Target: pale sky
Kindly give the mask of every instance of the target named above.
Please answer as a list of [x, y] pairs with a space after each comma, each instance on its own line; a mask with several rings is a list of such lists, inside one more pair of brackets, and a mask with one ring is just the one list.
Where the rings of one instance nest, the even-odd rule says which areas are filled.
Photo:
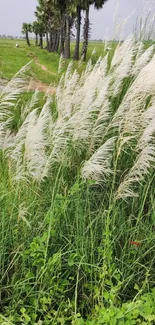
[[[91, 39], [103, 39], [106, 37], [110, 38], [112, 36], [117, 33], [119, 33], [116, 27], [121, 22], [127, 19], [125, 24], [123, 37], [129, 35], [133, 31], [133, 27], [136, 23], [137, 17], [141, 17], [143, 11], [144, 3], [147, 4], [147, 8], [151, 6], [155, 1], [155, 0], [108, 0], [104, 6], [102, 10], [97, 10], [91, 9], [90, 16], [91, 24]], [[21, 36], [21, 27], [23, 22], [31, 22], [35, 20], [34, 12], [37, 4], [37, 0], [0, 0], [0, 35], [4, 34], [16, 36]]]

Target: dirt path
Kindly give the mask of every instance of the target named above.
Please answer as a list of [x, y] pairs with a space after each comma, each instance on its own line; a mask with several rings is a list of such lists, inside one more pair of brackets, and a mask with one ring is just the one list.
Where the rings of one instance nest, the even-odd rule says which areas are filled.
[[31, 53], [30, 51], [29, 56], [31, 56], [35, 63], [37, 65], [44, 71], [52, 75], [58, 76], [57, 75], [57, 73], [52, 72], [44, 65], [40, 63], [39, 62], [38, 58], [37, 58], [32, 51]]
[[48, 94], [54, 94], [56, 93], [56, 89], [55, 87], [49, 86], [46, 84], [38, 80], [36, 80], [32, 79], [32, 81], [31, 79], [28, 85], [27, 90], [34, 90], [38, 89], [39, 91], [44, 92]]
[[[23, 89], [25, 89], [29, 91], [35, 91], [37, 89], [42, 92], [49, 94], [55, 94], [56, 90], [56, 88], [48, 85], [47, 84], [42, 82], [39, 80], [31, 79], [27, 86]], [[29, 52], [29, 56], [31, 56], [35, 63], [37, 65], [45, 72], [52, 75], [57, 75], [57, 74], [50, 71], [48, 69], [45, 65], [40, 64], [38, 59], [34, 54], [33, 52]], [[8, 81], [3, 79], [0, 79], [0, 92], [3, 91], [4, 88]]]
[[48, 68], [46, 66], [39, 63], [38, 59], [34, 59], [34, 61], [36, 64], [37, 65], [44, 71], [52, 75], [58, 76], [57, 75], [57, 74], [48, 70]]
[[[31, 79], [29, 83], [28, 83], [26, 87], [23, 88], [23, 92], [24, 90], [31, 91], [35, 91], [37, 89], [41, 92], [43, 92], [49, 94], [55, 94], [56, 90], [56, 88], [51, 86], [49, 86], [46, 84], [38, 80]], [[8, 81], [4, 80], [5, 79], [0, 79], [0, 92], [4, 90], [6, 86]]]

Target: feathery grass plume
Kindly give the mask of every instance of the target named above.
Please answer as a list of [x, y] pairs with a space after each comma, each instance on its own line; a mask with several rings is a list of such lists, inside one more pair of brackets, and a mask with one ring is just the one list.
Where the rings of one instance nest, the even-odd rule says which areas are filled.
[[122, 137], [121, 135], [118, 139], [117, 154], [116, 160], [118, 160], [119, 157], [123, 150], [125, 152], [124, 146], [127, 145], [129, 146], [129, 144], [131, 148], [132, 147], [132, 143], [131, 140], [135, 140], [136, 137], [134, 136], [128, 136], [123, 135]]
[[[99, 94], [97, 98], [95, 100], [95, 94], [93, 93], [94, 96], [92, 97], [91, 98], [92, 94], [88, 95], [85, 99], [81, 104], [81, 106], [77, 112], [73, 115], [71, 117], [68, 121], [68, 125], [70, 126], [72, 134], [73, 134], [73, 139], [72, 137], [73, 142], [77, 142], [77, 139], [82, 146], [89, 145], [89, 144], [91, 137], [92, 131], [94, 124], [94, 122], [99, 114], [100, 123], [101, 122], [101, 118], [102, 116], [102, 121], [104, 124], [104, 121], [107, 117], [107, 113], [105, 105], [105, 103], [107, 103], [106, 99], [108, 94], [107, 92], [108, 86], [108, 79], [105, 78], [106, 83], [105, 81], [104, 85], [102, 82], [103, 87]], [[101, 107], [103, 107], [103, 110], [100, 114]]]
[[49, 140], [51, 144], [50, 150], [50, 154], [48, 156], [42, 175], [43, 178], [48, 175], [49, 172], [52, 168], [55, 163], [63, 163], [65, 159], [67, 162], [67, 148], [72, 136], [70, 126], [69, 126], [67, 121], [63, 118], [59, 118], [54, 124], [53, 121], [51, 127], [50, 125], [51, 131], [50, 140]]
[[104, 179], [112, 173], [111, 164], [114, 149], [116, 138], [117, 137], [112, 137], [105, 142], [92, 156], [89, 160], [85, 162], [83, 167], [82, 168], [81, 173], [83, 178], [87, 179], [91, 179], [95, 181], [97, 182], [95, 183], [101, 183], [103, 179]]
[[0, 126], [1, 146], [3, 146], [3, 141], [5, 137], [6, 136], [13, 118], [13, 107], [14, 107], [19, 95], [20, 95], [23, 90], [25, 85], [26, 85], [26, 79], [25, 75], [27, 70], [29, 69], [31, 61], [20, 70], [12, 79], [6, 86], [2, 92], [0, 94]]
[[23, 122], [28, 114], [33, 110], [38, 103], [39, 97], [39, 92], [37, 88], [28, 102], [27, 102], [25, 106], [22, 106], [21, 111], [21, 121]]
[[131, 47], [132, 48], [134, 40], [133, 35], [129, 35], [127, 39], [121, 44], [122, 43], [118, 43], [118, 45], [114, 53], [111, 63], [111, 68], [117, 67], [121, 62], [124, 58], [124, 56], [126, 56], [128, 52], [128, 49], [129, 51]]
[[125, 41], [118, 49], [116, 49], [114, 56], [111, 63], [111, 68], [113, 80], [112, 89], [114, 97], [115, 96], [119, 93], [124, 78], [125, 78], [130, 75], [133, 64], [133, 62], [136, 51], [137, 48], [136, 43], [133, 37], [131, 37]]
[[78, 111], [69, 119], [68, 124], [71, 130], [72, 134], [72, 139], [75, 144], [78, 141], [80, 145], [84, 146], [89, 144], [89, 141], [90, 135], [94, 121], [94, 115], [96, 114], [96, 110], [90, 110], [86, 109], [85, 111], [82, 109], [81, 109]]
[[29, 69], [32, 61], [30, 61], [30, 62], [20, 69], [15, 75], [8, 83], [4, 89], [0, 94], [0, 110], [6, 109], [14, 105], [14, 101], [16, 101], [18, 97], [18, 96], [23, 90], [27, 83], [26, 73]]
[[73, 71], [73, 61], [71, 61], [68, 65], [67, 70], [65, 74], [64, 83], [64, 87], [67, 87], [67, 84], [72, 77]]
[[11, 155], [14, 176], [14, 180], [22, 180], [27, 181], [31, 177], [38, 181], [42, 180], [42, 172], [45, 166], [47, 158], [45, 151], [47, 144], [48, 146], [48, 141], [45, 132], [48, 127], [48, 125], [50, 118], [50, 112], [49, 107], [51, 102], [51, 98], [49, 97], [42, 110], [38, 118], [37, 113], [37, 109], [34, 110], [29, 114], [15, 137], [14, 148]]
[[60, 55], [58, 70], [58, 74], [60, 74], [62, 71], [66, 61], [65, 60], [63, 54]]
[[8, 129], [4, 134], [4, 138], [1, 138], [0, 136], [0, 145], [3, 152], [5, 156], [5, 157], [9, 157], [10, 156], [10, 152], [12, 152], [13, 144], [14, 144], [15, 134], [11, 133], [12, 132]]
[[[110, 101], [109, 103], [108, 99], [105, 99], [103, 104], [102, 105], [98, 115], [96, 119], [96, 121], [94, 121], [94, 123], [92, 131], [92, 142], [93, 142], [95, 146], [95, 144], [99, 144], [102, 140], [104, 133], [105, 128], [107, 125], [112, 115], [112, 109], [111, 111]], [[91, 146], [92, 148], [92, 145]]]
[[28, 210], [25, 206], [25, 202], [24, 202], [19, 205], [18, 218], [18, 222], [23, 221], [30, 229], [31, 227], [31, 226], [29, 222], [26, 217], [28, 214]]
[[138, 141], [137, 146], [137, 150], [139, 150], [143, 148], [145, 146], [149, 144], [154, 143], [155, 133], [155, 101], [153, 101], [152, 105], [142, 114], [142, 118], [141, 118], [143, 126], [143, 131]]
[[[94, 120], [98, 115], [102, 107], [104, 107], [105, 102], [107, 103], [108, 94], [108, 90], [111, 79], [111, 77], [106, 75], [107, 73], [107, 55], [101, 61], [101, 57], [96, 64], [93, 69], [87, 70], [87, 78], [84, 77], [80, 85], [78, 81], [79, 79], [78, 75], [74, 72], [72, 78], [68, 79], [68, 85], [62, 87], [62, 81], [60, 87], [58, 87], [57, 104], [60, 119], [62, 116], [68, 118], [67, 127], [69, 127], [74, 145], [79, 141], [79, 145], [83, 146], [89, 143], [91, 137], [92, 129], [94, 124]], [[104, 119], [102, 112], [100, 115], [100, 123], [101, 121], [101, 115], [104, 122]], [[61, 113], [62, 108], [63, 112]], [[107, 118], [107, 112], [106, 115]]]
[[[70, 78], [67, 77], [68, 82], [64, 85], [62, 79], [57, 90], [57, 106], [58, 112], [60, 117], [66, 117], [70, 119], [69, 124], [71, 127], [71, 122], [77, 126], [77, 122], [75, 118], [79, 121], [81, 120], [80, 114], [82, 116], [86, 115], [84, 121], [88, 119], [93, 110], [92, 107], [94, 101], [97, 95], [97, 88], [100, 89], [103, 84], [102, 80], [103, 80], [107, 67], [107, 56], [102, 63], [101, 58], [98, 62], [94, 67], [95, 68], [86, 69], [86, 75], [79, 80], [79, 76], [76, 71], [73, 74]], [[87, 112], [89, 108], [89, 113]], [[86, 129], [86, 126], [83, 127]]]
[[77, 91], [79, 78], [79, 74], [75, 70], [74, 72], [71, 77], [68, 81], [65, 87], [58, 86], [58, 89], [56, 93], [57, 110], [60, 118], [63, 117], [70, 117], [77, 107], [75, 107], [75, 100], [74, 96], [76, 91]]
[[153, 72], [155, 68], [155, 55], [151, 60], [140, 72], [137, 77], [128, 90], [122, 102], [114, 116], [112, 122], [112, 126], [119, 126], [121, 132], [125, 132], [129, 133], [138, 132], [138, 135], [141, 130], [142, 124], [142, 113], [144, 112], [145, 108], [146, 99], [148, 98], [148, 94], [154, 96], [155, 94], [155, 75]]
[[92, 106], [98, 95], [98, 93], [102, 88], [103, 84], [105, 89], [106, 85], [103, 83], [107, 81], [105, 78], [106, 78], [107, 66], [107, 55], [105, 58], [101, 60], [101, 57], [97, 62], [94, 67], [87, 76], [86, 80], [84, 82], [83, 87], [82, 85], [80, 90], [79, 88], [76, 94], [76, 91], [74, 95], [75, 97], [75, 105], [84, 111], [88, 109]]
[[89, 128], [90, 130], [89, 134], [90, 138], [90, 145], [91, 151], [95, 143], [99, 145], [103, 138], [103, 136], [105, 128], [110, 120], [111, 116], [112, 116], [112, 112], [109, 100], [109, 89], [111, 80], [111, 76], [107, 75], [100, 83], [100, 89], [96, 98], [89, 109], [90, 114], [92, 110], [92, 118], [93, 116], [92, 123]]
[[85, 69], [83, 75], [84, 80], [86, 80], [87, 76], [89, 75], [93, 68], [92, 60], [90, 59], [89, 59]]
[[9, 128], [9, 124], [8, 121], [6, 122], [1, 122], [0, 125], [0, 149], [4, 151], [5, 149], [5, 142], [8, 140], [5, 140], [9, 137], [10, 137], [11, 132]]
[[145, 67], [150, 60], [153, 54], [155, 47], [154, 45], [153, 45], [149, 47], [142, 55], [137, 57], [131, 73], [135, 76], [137, 76], [140, 71]]
[[144, 130], [144, 131], [137, 144], [137, 149], [141, 149], [148, 144], [154, 142], [155, 138], [155, 117]]
[[146, 127], [152, 120], [153, 119], [155, 118], [155, 98], [153, 98], [152, 101], [150, 108], [149, 106], [148, 109], [144, 111], [142, 115], [144, 126]]
[[33, 121], [29, 123], [26, 137], [25, 142], [25, 150], [24, 157], [29, 175], [34, 179], [38, 181], [42, 181], [42, 173], [44, 169], [47, 159], [46, 151], [45, 151], [48, 144], [48, 139], [45, 132], [49, 125], [50, 112], [49, 108], [50, 102], [50, 98], [48, 98], [38, 118], [36, 118], [36, 123], [34, 117], [34, 123]]
[[25, 144], [26, 138], [28, 131], [29, 128], [33, 128], [36, 123], [37, 117], [37, 109], [36, 109], [29, 113], [24, 122], [17, 133], [14, 140], [13, 147], [11, 154], [10, 153], [12, 172], [13, 176], [13, 180], [17, 181], [21, 181], [22, 180], [27, 182], [28, 180], [28, 174], [26, 166], [25, 157], [24, 158], [25, 152]]
[[141, 182], [144, 178], [149, 172], [149, 170], [152, 166], [155, 161], [155, 146], [150, 144], [143, 148], [143, 149], [138, 155], [134, 165], [133, 166], [125, 177], [123, 182], [120, 184], [116, 194], [116, 199], [131, 197], [138, 196], [138, 193], [134, 193], [133, 186]]
[[60, 102], [61, 103], [63, 99], [64, 87], [64, 81], [65, 75], [63, 74], [60, 79], [59, 83], [56, 90], [56, 102], [58, 102], [58, 106]]
[[137, 45], [138, 47], [137, 52], [135, 60], [135, 62], [142, 56], [145, 51], [144, 44], [143, 42], [139, 41], [138, 43], [137, 41]]

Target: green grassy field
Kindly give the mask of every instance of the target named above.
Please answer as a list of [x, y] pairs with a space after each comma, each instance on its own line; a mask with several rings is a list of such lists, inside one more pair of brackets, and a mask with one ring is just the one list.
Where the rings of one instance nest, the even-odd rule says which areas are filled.
[[[155, 50], [151, 43], [145, 46], [131, 38], [116, 48], [117, 44], [111, 44], [111, 49], [100, 62], [95, 63], [104, 50], [101, 43], [89, 43], [88, 60], [95, 47], [96, 51], [92, 58], [93, 64], [82, 63], [79, 68], [77, 62], [67, 68], [69, 62], [65, 61], [62, 69], [66, 72], [60, 82], [58, 73], [59, 56], [32, 46], [28, 48], [23, 40], [19, 42], [20, 48], [14, 48], [15, 41], [0, 40], [0, 66], [1, 78], [10, 80], [18, 70], [32, 59], [34, 60], [24, 79], [31, 77], [46, 84], [57, 85], [57, 96], [40, 92], [23, 92], [23, 75], [11, 80], [13, 87], [0, 95], [0, 283], [0, 325], [153, 325], [155, 321], [155, 178], [154, 170], [155, 162]], [[80, 73], [73, 71], [77, 67]]]
[[[57, 74], [59, 61], [59, 56], [56, 54], [50, 54], [45, 50], [41, 50], [33, 45], [29, 48], [24, 41], [18, 40], [19, 48], [15, 48], [16, 40], [4, 40], [0, 39], [0, 72], [1, 78], [6, 78], [9, 80], [25, 65], [32, 60], [34, 60], [31, 65], [30, 76], [34, 77], [34, 78], [46, 83], [50, 83], [51, 81], [54, 83], [58, 82], [58, 78]], [[34, 62], [37, 57], [37, 62], [45, 66], [47, 69], [46, 73]]]
[[[45, 50], [41, 50], [39, 47], [35, 47], [33, 41], [31, 41], [31, 47], [28, 47], [24, 40], [12, 40], [0, 39], [0, 78], [10, 80], [20, 69], [22, 67], [30, 61], [33, 60], [29, 74], [31, 77], [46, 83], [48, 84], [51, 83], [54, 85], [58, 83], [59, 78], [58, 73], [59, 59], [59, 55], [55, 53], [50, 53]], [[88, 60], [91, 56], [91, 53], [95, 48], [96, 52], [91, 59], [95, 62], [99, 56], [103, 54], [103, 44], [95, 42], [96, 43], [90, 42], [88, 50]], [[65, 71], [68, 65], [68, 61], [64, 62], [63, 71]], [[37, 63], [44, 66], [47, 70], [44, 71]], [[86, 65], [84, 62], [79, 69], [83, 69]], [[74, 62], [74, 67], [78, 69], [78, 63]], [[73, 53], [74, 44], [72, 42], [71, 51]], [[17, 41], [19, 45], [19, 48], [14, 47]]]

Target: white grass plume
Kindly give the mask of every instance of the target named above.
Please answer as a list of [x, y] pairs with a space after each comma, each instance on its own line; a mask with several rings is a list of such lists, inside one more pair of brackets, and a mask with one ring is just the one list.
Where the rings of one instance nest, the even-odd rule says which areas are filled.
[[65, 74], [64, 83], [64, 87], [67, 87], [67, 84], [70, 79], [71, 77], [72, 79], [73, 69], [73, 61], [71, 61], [68, 65], [67, 70]]
[[145, 44], [141, 41], [137, 43], [138, 47], [136, 57], [136, 61], [138, 61], [141, 56], [142, 56], [145, 51], [144, 45]]
[[119, 43], [114, 53], [111, 64], [111, 68], [117, 67], [122, 61], [124, 58], [128, 53], [128, 51], [130, 51], [133, 46], [134, 42], [134, 40], [133, 35], [131, 35], [121, 44]]
[[155, 69], [155, 56], [153, 56], [152, 60], [141, 70], [137, 77], [128, 90], [121, 104], [115, 114], [113, 118], [112, 125], [117, 126], [124, 132], [129, 134], [133, 134], [133, 132], [141, 132], [142, 122], [142, 115], [145, 109], [145, 103], [148, 96], [149, 95], [155, 96], [155, 75], [153, 72]]
[[[133, 64], [133, 60], [135, 55], [136, 49], [136, 44], [134, 38], [129, 38], [119, 47], [121, 48], [116, 49], [116, 54], [114, 54], [114, 56], [112, 60], [111, 67], [111, 68], [115, 70], [112, 72], [112, 76], [113, 80], [114, 81], [112, 86], [113, 94], [115, 97], [117, 95], [121, 88], [122, 83], [124, 78], [130, 75]], [[118, 53], [120, 57], [116, 57], [118, 56]]]
[[50, 147], [50, 151], [44, 167], [44, 169], [42, 173], [42, 178], [43, 178], [48, 175], [49, 171], [53, 168], [53, 165], [58, 164], [60, 164], [64, 162], [64, 158], [67, 162], [67, 148], [72, 136], [70, 128], [67, 122], [64, 118], [60, 118], [55, 122], [51, 121], [49, 143]]
[[46, 146], [48, 145], [48, 141], [46, 133], [46, 129], [48, 129], [48, 125], [50, 120], [50, 110], [49, 112], [50, 99], [48, 99], [43, 108], [38, 118], [37, 109], [33, 110], [27, 117], [25, 121], [19, 130], [15, 138], [14, 149], [12, 152], [11, 157], [14, 167], [14, 175], [15, 173], [14, 180], [25, 180], [31, 177], [32, 178], [38, 181], [42, 181], [42, 175], [46, 162], [47, 158], [46, 151]]
[[98, 183], [102, 182], [103, 178], [104, 179], [112, 173], [111, 165], [112, 157], [114, 149], [115, 142], [116, 138], [114, 137], [113, 137], [109, 139], [95, 152], [89, 160], [85, 162], [83, 167], [81, 171], [82, 177], [86, 179], [91, 179], [97, 182]]
[[64, 86], [62, 87], [61, 83], [58, 85], [56, 93], [57, 107], [59, 118], [63, 117], [67, 117], [69, 118], [77, 108], [74, 96], [76, 91], [77, 91], [79, 78], [79, 75], [75, 70], [71, 77], [66, 84], [66, 86], [62, 85]]
[[46, 151], [46, 147], [48, 144], [48, 140], [45, 133], [48, 126], [50, 113], [49, 108], [50, 100], [48, 100], [44, 106], [38, 118], [37, 119], [36, 124], [31, 126], [31, 121], [29, 125], [25, 143], [25, 152], [24, 156], [26, 160], [27, 168], [30, 176], [31, 176], [39, 182], [42, 178], [42, 174], [47, 158]]
[[14, 101], [16, 101], [20, 93], [23, 92], [24, 86], [25, 86], [27, 82], [26, 77], [26, 73], [30, 67], [30, 65], [32, 61], [30, 61], [30, 62], [20, 69], [20, 71], [16, 73], [14, 77], [9, 81], [4, 89], [0, 94], [0, 108], [1, 110], [6, 108], [6, 110], [8, 106], [10, 106], [14, 105]]
[[154, 163], [155, 161], [155, 146], [151, 145], [145, 146], [138, 156], [133, 166], [125, 177], [123, 182], [120, 185], [117, 191], [116, 195], [116, 199], [131, 197], [138, 196], [138, 194], [133, 191], [133, 186], [136, 184], [140, 183], [149, 172], [149, 170]]
[[137, 76], [140, 71], [145, 67], [150, 60], [153, 54], [155, 47], [154, 45], [150, 46], [140, 57], [138, 56], [136, 60], [131, 73], [135, 76]]
[[23, 180], [27, 182], [28, 180], [28, 172], [26, 166], [25, 147], [26, 137], [29, 129], [33, 128], [36, 123], [37, 117], [37, 111], [36, 109], [29, 113], [24, 122], [20, 128], [14, 139], [13, 148], [10, 156], [13, 176], [13, 180], [18, 181], [19, 181]]
[[28, 114], [35, 108], [38, 103], [39, 99], [39, 91], [36, 89], [31, 98], [26, 104], [26, 105], [21, 108], [21, 121], [23, 122]]
[[30, 223], [27, 218], [28, 212], [28, 210], [25, 206], [25, 202], [24, 202], [19, 205], [18, 216], [18, 222], [23, 221], [30, 229], [31, 227]]
[[153, 102], [151, 106], [142, 114], [142, 122], [144, 126], [144, 128], [140, 137], [137, 144], [137, 150], [139, 150], [146, 146], [147, 145], [155, 142], [155, 102]]
[[7, 135], [10, 128], [10, 125], [14, 116], [13, 115], [13, 109], [19, 96], [23, 90], [25, 85], [27, 81], [25, 76], [26, 72], [29, 68], [31, 62], [30, 62], [20, 70], [12, 79], [6, 86], [4, 89], [0, 94], [0, 146], [4, 148], [5, 146], [3, 142], [5, 142], [4, 138], [7, 138]]
[[58, 74], [60, 74], [61, 73], [63, 69], [65, 64], [65, 60], [63, 54], [60, 55], [58, 70]]

